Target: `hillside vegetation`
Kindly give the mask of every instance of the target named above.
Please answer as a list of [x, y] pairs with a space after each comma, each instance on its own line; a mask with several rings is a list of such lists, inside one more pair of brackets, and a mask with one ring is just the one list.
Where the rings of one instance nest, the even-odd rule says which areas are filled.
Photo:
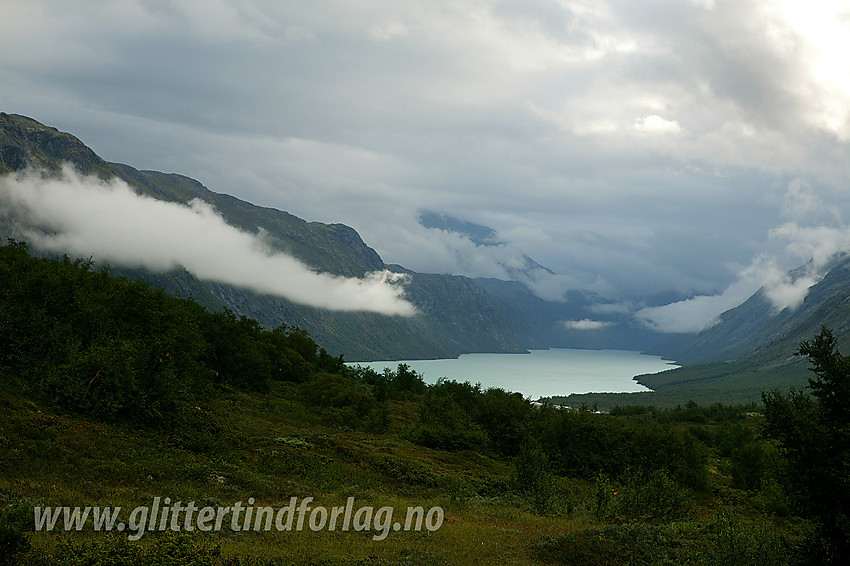
[[[33, 169], [49, 175], [61, 175], [63, 164], [71, 164], [79, 173], [105, 179], [118, 179], [128, 184], [137, 194], [183, 205], [197, 198], [211, 205], [229, 225], [250, 234], [263, 233], [265, 242], [274, 250], [292, 256], [316, 271], [349, 277], [361, 277], [369, 271], [388, 269], [407, 272], [410, 281], [405, 294], [420, 313], [411, 317], [394, 317], [366, 312], [339, 312], [305, 306], [278, 296], [261, 294], [241, 287], [198, 279], [182, 268], [164, 272], [114, 266], [113, 271], [132, 278], [151, 281], [172, 295], [194, 299], [208, 308], [220, 311], [227, 307], [239, 316], [247, 316], [270, 328], [286, 324], [304, 329], [334, 356], [343, 353], [351, 360], [450, 358], [466, 352], [524, 352], [526, 340], [515, 331], [511, 323], [483, 289], [468, 277], [436, 274], [420, 274], [386, 264], [351, 226], [307, 221], [281, 210], [255, 205], [229, 195], [211, 191], [198, 181], [183, 175], [142, 170], [104, 160], [74, 136], [24, 116], [0, 113], [0, 174], [14, 174]], [[40, 228], [29, 224], [29, 218], [18, 218], [0, 213], [0, 237], [26, 238], [26, 230]]]
[[748, 403], [760, 400], [762, 392], [777, 388], [804, 387], [810, 375], [806, 361], [791, 354], [801, 342], [817, 334], [822, 326], [830, 328], [840, 349], [846, 351], [850, 348], [850, 262], [846, 255], [839, 254], [833, 259], [825, 276], [809, 289], [801, 305], [776, 311], [761, 289], [742, 304], [722, 314], [716, 324], [696, 334], [683, 335], [654, 346], [647, 353], [661, 355], [686, 366], [660, 373], [637, 376], [637, 381], [650, 388], [653, 392], [585, 394], [554, 398], [553, 402], [576, 406], [584, 403], [606, 409], [616, 405], [635, 404], [651, 404], [661, 407], [674, 407], [692, 400], [703, 404], [715, 402], [734, 403]]
[[[474, 564], [800, 564], [839, 563], [845, 512], [823, 513], [822, 500], [799, 489], [793, 432], [761, 428], [778, 413], [792, 414], [801, 401], [775, 394], [765, 418], [760, 407], [698, 406], [663, 411], [645, 407], [620, 408], [607, 415], [534, 406], [519, 394], [445, 380], [429, 386], [405, 365], [380, 373], [346, 364], [322, 351], [305, 331], [290, 327], [266, 330], [255, 321], [226, 312], [212, 313], [192, 301], [174, 298], [146, 284], [115, 277], [85, 261], [34, 259], [23, 244], [13, 242], [0, 249], [0, 444], [0, 563], [25, 564]], [[280, 509], [293, 497], [312, 497], [326, 506], [343, 505], [349, 496], [368, 506], [441, 508], [446, 516], [438, 530], [388, 531], [377, 541], [375, 530], [281, 532], [277, 531], [149, 532], [137, 542], [120, 532], [72, 531], [32, 532], [34, 507], [101, 505], [126, 509], [149, 504], [155, 496], [220, 507], [250, 500]], [[806, 411], [818, 416], [824, 387]], [[824, 439], [845, 430], [822, 428]]]

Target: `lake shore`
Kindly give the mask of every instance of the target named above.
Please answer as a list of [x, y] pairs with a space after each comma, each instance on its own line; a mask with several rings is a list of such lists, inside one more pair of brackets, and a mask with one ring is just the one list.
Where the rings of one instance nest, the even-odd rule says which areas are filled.
[[380, 372], [386, 367], [393, 369], [399, 364], [405, 364], [422, 375], [426, 383], [433, 383], [442, 378], [480, 383], [483, 388], [496, 387], [518, 392], [532, 399], [581, 393], [602, 392], [638, 392], [651, 390], [634, 380], [634, 376], [677, 368], [675, 364], [658, 356], [652, 356], [626, 350], [593, 350], [552, 348], [548, 350], [533, 350], [527, 354], [464, 354], [455, 359], [356, 362], [348, 365], [360, 365]]

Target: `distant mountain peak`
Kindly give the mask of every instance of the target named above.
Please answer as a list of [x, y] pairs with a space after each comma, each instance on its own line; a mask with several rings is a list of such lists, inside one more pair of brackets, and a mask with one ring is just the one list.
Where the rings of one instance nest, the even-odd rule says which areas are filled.
[[498, 238], [497, 232], [493, 228], [472, 222], [444, 213], [427, 210], [422, 210], [419, 214], [419, 223], [424, 227], [430, 229], [436, 229], [459, 234], [468, 238], [477, 245], [482, 246], [491, 246], [498, 245], [502, 243]]

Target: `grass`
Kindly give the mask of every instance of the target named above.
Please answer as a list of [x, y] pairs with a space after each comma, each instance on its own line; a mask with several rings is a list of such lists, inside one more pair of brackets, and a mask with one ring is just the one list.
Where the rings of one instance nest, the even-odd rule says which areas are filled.
[[[124, 510], [150, 504], [155, 496], [216, 506], [256, 498], [255, 506], [284, 507], [291, 497], [315, 497], [314, 505], [337, 506], [354, 496], [357, 505], [390, 506], [399, 515], [409, 506], [442, 507], [445, 521], [435, 532], [390, 532], [385, 540], [373, 540], [374, 531], [230, 532], [181, 534], [149, 533], [138, 542], [127, 541], [126, 536], [93, 531], [28, 533], [29, 551], [19, 555], [19, 564], [138, 564], [605, 564], [612, 563], [659, 564], [683, 558], [698, 560], [718, 558], [717, 539], [726, 533], [746, 558], [759, 558], [761, 564], [786, 564], [789, 554], [759, 554], [758, 548], [781, 549], [780, 535], [794, 541], [804, 536], [806, 524], [766, 514], [754, 494], [734, 489], [722, 463], [713, 473], [712, 487], [701, 493], [686, 493], [668, 481], [610, 481], [605, 478], [568, 478], [555, 476], [545, 512], [538, 512], [532, 497], [515, 488], [514, 462], [472, 450], [453, 452], [427, 449], [405, 440], [416, 407], [402, 402], [393, 403], [388, 432], [379, 435], [326, 426], [320, 413], [301, 403], [293, 385], [277, 384], [268, 395], [224, 389], [198, 405], [181, 427], [158, 430], [92, 421], [27, 399], [10, 390], [0, 392], [0, 408], [5, 416], [0, 428], [0, 508], [19, 523], [31, 521], [33, 506], [121, 506]], [[611, 493], [600, 510], [600, 490]], [[123, 556], [120, 562], [108, 562], [105, 556]], [[734, 501], [734, 512], [730, 514], [726, 501]], [[643, 509], [659, 509], [654, 516]]]
[[554, 402], [576, 407], [584, 404], [606, 410], [616, 405], [654, 405], [658, 407], [670, 407], [683, 406], [691, 400], [701, 404], [720, 402], [727, 404], [743, 404], [761, 401], [761, 392], [776, 389], [786, 391], [791, 387], [801, 388], [805, 386], [811, 374], [804, 359], [795, 357], [782, 364], [769, 365], [766, 361], [747, 359], [694, 365], [635, 377], [639, 382], [652, 390], [632, 393], [597, 393], [575, 394], [565, 397], [552, 398]]

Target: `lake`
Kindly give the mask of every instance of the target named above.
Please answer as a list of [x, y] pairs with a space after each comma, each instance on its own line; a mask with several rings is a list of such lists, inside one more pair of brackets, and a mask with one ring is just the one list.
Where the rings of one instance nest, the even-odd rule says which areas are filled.
[[481, 384], [483, 388], [496, 387], [519, 392], [532, 399], [549, 396], [593, 392], [632, 392], [649, 390], [632, 379], [637, 375], [658, 372], [679, 367], [673, 363], [656, 356], [645, 355], [634, 351], [610, 350], [551, 349], [547, 350], [534, 350], [527, 354], [465, 354], [456, 359], [360, 362], [350, 364], [370, 367], [380, 372], [387, 366], [394, 370], [399, 363], [404, 363], [420, 374], [427, 383], [434, 383], [441, 377]]

